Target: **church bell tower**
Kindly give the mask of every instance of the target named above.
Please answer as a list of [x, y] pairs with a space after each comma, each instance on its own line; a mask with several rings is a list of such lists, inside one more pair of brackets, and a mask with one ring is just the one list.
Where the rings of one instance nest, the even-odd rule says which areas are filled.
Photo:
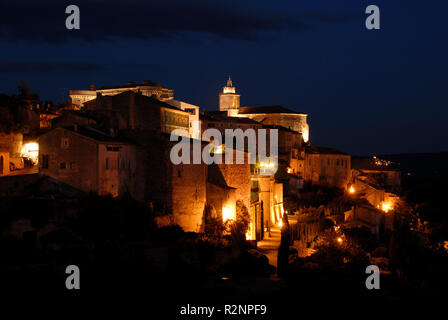
[[233, 85], [230, 76], [229, 77], [227, 83], [227, 84], [223, 89], [222, 93], [219, 93], [219, 107], [220, 111], [227, 111], [227, 115], [230, 116], [237, 116], [239, 110], [240, 104], [240, 94], [236, 94], [236, 89]]

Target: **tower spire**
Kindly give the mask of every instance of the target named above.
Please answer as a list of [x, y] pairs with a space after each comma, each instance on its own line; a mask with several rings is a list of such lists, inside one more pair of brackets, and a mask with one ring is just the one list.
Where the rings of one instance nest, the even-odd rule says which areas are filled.
[[227, 83], [227, 87], [233, 87], [232, 81], [230, 75], [229, 76]]

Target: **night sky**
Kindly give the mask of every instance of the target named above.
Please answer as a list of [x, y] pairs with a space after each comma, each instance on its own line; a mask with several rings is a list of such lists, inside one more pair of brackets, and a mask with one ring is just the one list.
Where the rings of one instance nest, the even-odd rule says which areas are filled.
[[[448, 45], [447, 0], [409, 1], [387, 0], [269, 1], [265, 0], [213, 1], [200, 0], [180, 1], [163, 0], [151, 1], [4, 1], [0, 2], [0, 92], [14, 93], [19, 79], [25, 79], [42, 98], [57, 101], [68, 98], [68, 89], [88, 89], [90, 82], [99, 86], [121, 84], [131, 81], [154, 80], [175, 91], [175, 98], [199, 105], [204, 110], [217, 110], [219, 92], [230, 74], [241, 97], [241, 105], [267, 105], [278, 104], [309, 114], [311, 143], [335, 147], [355, 155], [393, 153], [448, 151], [448, 135], [446, 127], [448, 92]], [[381, 12], [381, 30], [366, 30], [364, 9], [371, 4], [379, 5]], [[70, 4], [79, 5], [81, 13], [81, 30], [65, 29], [65, 7]]]

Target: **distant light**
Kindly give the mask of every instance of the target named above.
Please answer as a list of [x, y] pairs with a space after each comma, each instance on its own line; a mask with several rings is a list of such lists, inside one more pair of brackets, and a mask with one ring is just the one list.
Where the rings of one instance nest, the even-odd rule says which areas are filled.
[[282, 219], [281, 221], [280, 219], [277, 225], [281, 228], [283, 225]]
[[349, 189], [349, 193], [353, 194], [354, 192], [355, 194], [355, 189], [352, 185]]
[[342, 243], [343, 241], [344, 240], [340, 237], [337, 238], [338, 243]]

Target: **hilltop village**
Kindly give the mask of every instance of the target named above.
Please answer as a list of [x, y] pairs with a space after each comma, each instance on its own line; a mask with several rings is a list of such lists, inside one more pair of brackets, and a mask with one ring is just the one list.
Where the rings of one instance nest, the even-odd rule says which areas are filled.
[[[173, 91], [154, 81], [132, 82], [122, 85], [69, 91], [70, 101], [58, 106], [41, 102], [23, 83], [17, 96], [0, 95], [0, 197], [3, 212], [0, 247], [7, 251], [8, 270], [20, 270], [24, 251], [30, 265], [54, 267], [47, 258], [60, 259], [61, 263], [84, 261], [93, 271], [98, 264], [119, 260], [128, 268], [135, 269], [134, 260], [155, 270], [173, 270], [181, 276], [179, 267], [191, 277], [192, 270], [202, 276], [219, 275], [288, 275], [293, 289], [295, 281], [314, 287], [312, 278], [295, 271], [312, 270], [356, 270], [355, 274], [370, 264], [380, 264], [382, 274], [400, 278], [414, 275], [407, 259], [401, 260], [401, 252], [420, 253], [407, 245], [423, 246], [425, 254], [434, 250], [448, 251], [443, 236], [429, 240], [445, 226], [437, 229], [419, 214], [421, 207], [410, 206], [402, 197], [402, 174], [396, 163], [376, 157], [359, 158], [330, 147], [314, 145], [307, 114], [278, 105], [260, 106], [241, 106], [239, 94], [230, 77], [218, 96], [218, 106], [204, 110], [196, 105], [175, 99]], [[225, 136], [226, 130], [266, 132], [268, 143], [274, 135], [278, 137], [278, 150], [275, 161], [258, 158], [251, 164], [248, 160], [252, 156], [249, 146], [261, 143], [247, 136], [241, 145], [225, 139], [208, 151], [215, 159], [242, 156], [244, 163], [220, 161], [209, 164], [202, 162], [172, 163], [171, 152], [181, 139], [187, 139], [203, 153], [212, 141], [206, 138], [209, 128]], [[17, 279], [7, 273], [6, 279]]]
[[[350, 191], [370, 188], [368, 199], [372, 205], [368, 212], [374, 217], [365, 222], [372, 228], [378, 228], [380, 209], [392, 209], [395, 195], [385, 192], [384, 183], [391, 188], [399, 189], [399, 172], [378, 165], [374, 170], [352, 169], [350, 155], [332, 148], [314, 146], [310, 140], [310, 131], [306, 113], [294, 111], [281, 106], [240, 106], [240, 96], [230, 78], [219, 94], [219, 106], [217, 111], [201, 111], [199, 106], [174, 99], [174, 91], [152, 81], [144, 81], [140, 84], [130, 82], [125, 85], [96, 88], [92, 84], [88, 90], [70, 90], [71, 103], [53, 113], [41, 110], [31, 104], [25, 112], [38, 133], [24, 141], [21, 134], [2, 134], [1, 175], [9, 175], [9, 162], [17, 169], [23, 168], [23, 153], [29, 155], [41, 176], [49, 177], [77, 190], [102, 196], [109, 195], [120, 198], [126, 195], [153, 208], [159, 226], [174, 224], [189, 232], [204, 232], [207, 211], [224, 220], [235, 219], [238, 206], [248, 211], [250, 219], [247, 239], [262, 240], [266, 231], [279, 224], [285, 212], [296, 208], [286, 208], [284, 198], [288, 195], [311, 185], [322, 185]], [[191, 139], [200, 140], [204, 131], [210, 128], [217, 129], [224, 135], [226, 129], [256, 130], [265, 129], [268, 133], [274, 129], [278, 131], [278, 158], [275, 164], [262, 162], [238, 164], [172, 164], [169, 158], [170, 150], [176, 142], [170, 141], [170, 134], [177, 129], [184, 129]], [[377, 174], [382, 180], [380, 187], [366, 182], [366, 175], [373, 176]], [[275, 166], [271, 174], [266, 174], [263, 169]], [[232, 152], [243, 152], [248, 157], [247, 150], [232, 150]], [[220, 146], [221, 154], [225, 146], [225, 142]], [[201, 141], [203, 148], [208, 141]]]

